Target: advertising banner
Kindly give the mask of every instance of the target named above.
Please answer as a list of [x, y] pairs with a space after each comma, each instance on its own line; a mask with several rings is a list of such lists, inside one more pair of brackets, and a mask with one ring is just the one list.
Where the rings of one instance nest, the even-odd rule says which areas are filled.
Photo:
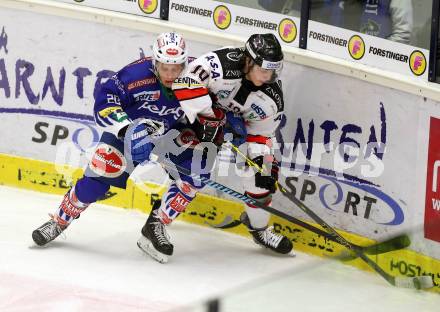
[[419, 77], [427, 81], [428, 73], [427, 69], [429, 62], [429, 51], [404, 44], [365, 34], [313, 21], [309, 21], [307, 49], [347, 60], [364, 64], [386, 70], [403, 74], [414, 77]]
[[[17, 11], [1, 8], [0, 15], [0, 129], [2, 135], [0, 153], [22, 156], [53, 162], [57, 160], [57, 153], [63, 143], [73, 144], [79, 155], [75, 157], [83, 161], [86, 152], [100, 136], [101, 131], [95, 124], [93, 116], [94, 99], [100, 85], [115, 73], [126, 65], [145, 56], [150, 56], [153, 42], [158, 34], [149, 33], [105, 25], [78, 21], [53, 16], [41, 15], [24, 11]], [[190, 56], [206, 53], [216, 47], [187, 40]], [[29, 27], [29, 25], [38, 25], [38, 27]], [[78, 166], [85, 163], [79, 161]]]
[[[438, 150], [437, 135], [440, 104], [420, 97], [359, 80], [287, 62], [280, 76], [283, 81], [285, 115], [276, 134], [276, 154], [281, 163], [281, 182], [303, 202], [334, 227], [374, 239], [382, 239], [404, 231], [413, 231], [420, 243], [416, 250], [440, 258], [435, 235], [428, 230], [425, 234], [431, 244], [425, 244], [423, 229], [416, 231], [418, 226], [423, 225], [425, 211], [430, 214], [438, 211], [425, 208], [425, 194], [427, 205], [437, 198], [432, 190]], [[151, 55], [150, 46], [156, 34], [20, 11], [1, 9], [0, 14], [0, 129], [2, 135], [0, 153], [56, 162], [64, 142], [73, 145], [75, 153], [71, 153], [69, 163], [84, 167], [85, 156], [100, 133], [92, 118], [94, 98], [100, 85], [125, 65], [144, 56]], [[276, 193], [272, 206], [302, 219], [310, 220], [288, 200]], [[196, 57], [218, 47], [187, 40], [191, 56]], [[240, 190], [242, 181], [237, 175], [218, 176], [219, 181]], [[231, 157], [222, 153], [218, 166], [224, 165]], [[429, 125], [427, 116], [435, 117]]]
[[160, 18], [160, 0], [112, 0], [108, 1], [96, 0], [56, 0], [56, 2], [63, 2], [97, 8], [126, 13], [155, 18]]
[[270, 12], [234, 5], [213, 1], [179, 0], [171, 0], [169, 10], [169, 20], [175, 22], [198, 27], [205, 29], [240, 35], [247, 37], [255, 33], [272, 33], [276, 35], [281, 43], [290, 46], [299, 47], [299, 27], [300, 23], [298, 18]]
[[[420, 97], [359, 80], [287, 62], [282, 72], [283, 88], [285, 95], [285, 118], [276, 134], [277, 144], [275, 150], [281, 163], [280, 182], [302, 202], [332, 226], [380, 241], [404, 232], [411, 235], [411, 248], [440, 259], [439, 247], [424, 239], [423, 226], [426, 180], [432, 181], [432, 176], [426, 177], [428, 143], [423, 141], [430, 135], [425, 115], [440, 116], [438, 103]], [[272, 206], [284, 212], [306, 220], [312, 220], [285, 197], [276, 192]], [[225, 176], [217, 176], [219, 180], [236, 188], [243, 191], [240, 179], [230, 179], [238, 174], [232, 170]], [[225, 163], [234, 157], [227, 151], [222, 151], [220, 166], [226, 167]], [[437, 148], [429, 143], [430, 155]], [[436, 139], [440, 136], [431, 130], [431, 137]], [[427, 167], [432, 167], [431, 161]]]
[[[289, 74], [282, 77], [285, 93], [285, 111], [286, 119], [277, 133], [279, 158], [282, 162], [281, 174], [285, 177], [285, 186], [294, 193], [299, 199], [337, 227], [376, 239], [413, 227], [411, 216], [415, 205], [413, 187], [416, 168], [408, 164], [415, 164], [417, 158], [418, 108], [424, 103], [422, 98], [362, 81], [289, 63], [284, 70]], [[298, 210], [285, 198], [277, 195], [274, 202], [292, 211]]]
[[440, 243], [440, 191], [439, 187], [440, 185], [439, 181], [440, 157], [440, 119], [432, 117], [430, 119], [428, 157], [427, 165], [426, 186], [425, 211], [424, 229], [425, 237]]

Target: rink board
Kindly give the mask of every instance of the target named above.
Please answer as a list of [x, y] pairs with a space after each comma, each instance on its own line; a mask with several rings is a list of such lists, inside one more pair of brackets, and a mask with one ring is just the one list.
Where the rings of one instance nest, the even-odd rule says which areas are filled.
[[[307, 206], [311, 207], [332, 226], [375, 240], [383, 240], [405, 231], [413, 233], [411, 249], [440, 260], [440, 242], [436, 238], [440, 231], [436, 230], [425, 237], [423, 229], [426, 209], [433, 220], [440, 219], [440, 212], [426, 202], [427, 195], [440, 205], [433, 192], [426, 194], [434, 175], [433, 171], [427, 176], [430, 128], [426, 126], [432, 118], [440, 118], [440, 110], [437, 102], [379, 85], [286, 61], [282, 74], [286, 120], [276, 133], [278, 158], [282, 163], [281, 174], [289, 179], [287, 185]], [[73, 168], [84, 168], [102, 131], [93, 121], [93, 102], [100, 85], [124, 65], [151, 53], [149, 45], [154, 39], [155, 33], [9, 9], [1, 9], [0, 14], [0, 129], [4, 143], [0, 147], [0, 153], [52, 162], [69, 164]], [[187, 40], [191, 56], [198, 56], [219, 46], [195, 40]], [[241, 182], [234, 175], [218, 176], [220, 182], [240, 190]], [[341, 157], [341, 144], [346, 144], [355, 155], [352, 163]], [[278, 194], [274, 195], [274, 205], [288, 210], [290, 202]], [[160, 109], [151, 101], [145, 109], [155, 110], [160, 116]], [[298, 210], [295, 217], [311, 221], [307, 215]], [[41, 31], [27, 25], [28, 20], [41, 26]], [[430, 169], [435, 162], [435, 139], [430, 152], [434, 157]], [[9, 129], [21, 129], [18, 133]], [[55, 32], [52, 25], [58, 25]]]
[[[0, 184], [53, 194], [62, 195], [70, 188], [70, 184], [82, 176], [82, 169], [63, 168], [68, 172], [67, 176], [62, 172], [62, 168], [52, 163], [8, 155], [0, 153], [0, 169], [2, 173], [0, 177]], [[231, 222], [239, 219], [239, 215], [243, 210], [243, 204], [200, 193], [179, 218], [181, 220], [207, 227], [220, 224], [227, 220]], [[371, 257], [387, 272], [396, 276], [410, 276], [432, 274], [436, 287], [432, 290], [440, 292], [440, 261], [405, 249]], [[301, 251], [322, 257], [331, 258], [337, 258], [345, 248], [310, 231], [273, 215], [270, 223], [280, 232], [293, 241], [295, 250]], [[129, 180], [125, 190], [112, 187], [104, 200], [99, 201], [100, 203], [128, 209], [137, 209], [147, 213], [151, 211], [153, 201], [162, 196], [164, 188], [157, 185], [140, 186]], [[340, 230], [337, 231], [350, 241], [361, 246], [367, 246], [374, 244], [374, 240]], [[239, 225], [223, 230], [233, 233], [250, 237], [243, 225]], [[372, 270], [361, 260], [353, 260], [346, 263], [365, 270]], [[145, 193], [150, 189], [153, 193]]]
[[[283, 165], [281, 174], [288, 177], [288, 185], [304, 203], [356, 244], [367, 245], [374, 240], [383, 240], [405, 231], [411, 234], [411, 251], [391, 253], [377, 258], [377, 262], [392, 273], [412, 274], [433, 273], [437, 282], [440, 277], [438, 262], [440, 258], [439, 226], [426, 233], [425, 220], [440, 220], [440, 201], [437, 197], [437, 174], [440, 151], [437, 134], [440, 117], [440, 105], [436, 101], [361, 80], [368, 74], [356, 79], [286, 61], [282, 75], [287, 119], [277, 133], [277, 139], [284, 152], [279, 157]], [[71, 168], [83, 168], [101, 131], [94, 123], [92, 113], [94, 97], [100, 84], [126, 64], [150, 53], [149, 46], [156, 34], [139, 22], [137, 27], [119, 27], [3, 8], [0, 12], [0, 104], [2, 143], [0, 147], [2, 170], [1, 183], [51, 193], [63, 194], [82, 172]], [[221, 224], [225, 219], [237, 220], [243, 206], [216, 198], [202, 195], [181, 218], [200, 224]], [[297, 249], [320, 255], [336, 255], [342, 250], [340, 246], [293, 225], [274, 218], [275, 226], [295, 242]], [[163, 192], [154, 185], [136, 185], [131, 182], [125, 192], [113, 188], [104, 203], [125, 208], [134, 208], [149, 211], [152, 200]], [[188, 40], [192, 56], [197, 56], [218, 47], [215, 37]], [[337, 147], [341, 142], [353, 144], [354, 152], [358, 152], [354, 165], [340, 159]], [[279, 194], [275, 194], [273, 206], [284, 210], [291, 209], [291, 203]], [[218, 180], [239, 190], [240, 181], [232, 175]], [[295, 208], [293, 216], [310, 222], [310, 217]], [[69, 164], [61, 174], [55, 170], [54, 162]], [[228, 230], [240, 234], [246, 234], [243, 225]], [[74, 150], [63, 154], [64, 143], [73, 144]], [[291, 60], [300, 55], [291, 53], [285, 57]], [[375, 175], [374, 170], [382, 167], [386, 170]], [[295, 172], [285, 171], [290, 167], [295, 167]], [[357, 205], [348, 205], [353, 201], [360, 200]], [[71, 158], [59, 159], [68, 154]], [[386, 146], [386, 153], [380, 150]]]

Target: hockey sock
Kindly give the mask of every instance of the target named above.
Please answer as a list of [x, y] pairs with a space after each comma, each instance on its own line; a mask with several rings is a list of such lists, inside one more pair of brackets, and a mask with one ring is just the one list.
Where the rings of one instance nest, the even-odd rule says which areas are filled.
[[173, 181], [168, 190], [163, 197], [162, 204], [159, 210], [158, 216], [164, 224], [170, 224], [181, 213], [185, 210], [188, 205], [194, 198], [196, 196], [197, 190], [188, 183], [180, 180], [176, 181]]
[[110, 186], [108, 185], [88, 177], [82, 177], [70, 191], [66, 193], [60, 205], [55, 214], [55, 219], [59, 225], [65, 228], [76, 218], [78, 218], [83, 211], [92, 203], [99, 199], [106, 193]]
[[[245, 207], [246, 212], [249, 218], [250, 224], [253, 229], [262, 229], [268, 226], [270, 217], [270, 213], [260, 208], [256, 207], [252, 205], [246, 204]], [[271, 194], [267, 192], [263, 194], [256, 194], [245, 192], [246, 195], [257, 200], [265, 205], [269, 206], [271, 202]]]

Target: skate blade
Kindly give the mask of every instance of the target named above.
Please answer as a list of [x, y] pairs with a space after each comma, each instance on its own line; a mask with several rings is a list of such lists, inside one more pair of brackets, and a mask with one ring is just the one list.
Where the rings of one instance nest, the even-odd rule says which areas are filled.
[[168, 256], [156, 250], [153, 245], [148, 239], [143, 236], [141, 236], [137, 242], [137, 246], [144, 252], [160, 263], [167, 263], [169, 259], [168, 260]]
[[263, 251], [264, 252], [270, 255], [283, 258], [294, 258], [296, 257], [296, 253], [293, 250], [293, 248], [290, 252], [286, 253], [280, 253], [273, 250], [265, 246], [261, 246]]
[[266, 251], [271, 254], [274, 255], [282, 257], [296, 257], [296, 254], [293, 248], [287, 253], [280, 253], [274, 250], [269, 247], [262, 244], [255, 240], [253, 241], [266, 252]]
[[261, 246], [261, 250], [266, 253], [274, 256], [283, 257], [296, 257], [296, 254], [293, 249], [290, 252], [286, 253], [280, 253], [266, 246], [262, 245], [258, 243], [257, 244], [260, 248]]

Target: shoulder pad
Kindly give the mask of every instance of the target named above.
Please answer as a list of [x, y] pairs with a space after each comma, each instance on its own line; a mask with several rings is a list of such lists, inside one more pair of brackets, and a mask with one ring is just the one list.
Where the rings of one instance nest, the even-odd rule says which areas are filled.
[[281, 82], [279, 79], [278, 81], [270, 84], [265, 84], [265, 85], [261, 87], [261, 91], [271, 98], [276, 104], [278, 109], [278, 112], [282, 112], [284, 109], [284, 101]]
[[146, 57], [142, 58], [131, 63], [126, 66], [127, 67], [138, 64], [144, 63], [148, 61], [152, 61], [152, 57]]
[[156, 76], [153, 69], [153, 64], [149, 58], [143, 58], [126, 66], [118, 72], [118, 76], [123, 82], [128, 83], [147, 79], [152, 83], [156, 82], [157, 80]]
[[242, 63], [243, 50], [240, 48], [232, 48], [228, 47], [214, 51], [218, 58], [223, 71], [223, 79], [239, 79], [243, 77], [242, 68], [243, 64]]
[[153, 64], [152, 59], [148, 57], [149, 58], [143, 58], [129, 64], [119, 71], [120, 76], [125, 76], [129, 79], [135, 79], [156, 76], [154, 75]]

